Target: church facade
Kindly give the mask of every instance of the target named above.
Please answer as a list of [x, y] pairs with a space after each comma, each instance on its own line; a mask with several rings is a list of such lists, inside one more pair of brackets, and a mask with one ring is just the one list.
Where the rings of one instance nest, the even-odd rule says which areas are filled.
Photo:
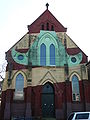
[[87, 56], [75, 43], [67, 34], [67, 28], [64, 27], [54, 16], [48, 9], [48, 3], [47, 5], [47, 9], [30, 25], [28, 25], [28, 32], [14, 45], [6, 52], [6, 59], [8, 63], [6, 68], [6, 72], [5, 79], [3, 83], [2, 92], [1, 112], [2, 116], [2, 120], [8, 120], [21, 117], [24, 118], [34, 118], [38, 119], [49, 118], [54, 118], [57, 120], [65, 120], [70, 113], [74, 111], [89, 111], [90, 109], [90, 96], [87, 91], [90, 91], [90, 83], [88, 79], [88, 74], [86, 65], [88, 61], [88, 57]]

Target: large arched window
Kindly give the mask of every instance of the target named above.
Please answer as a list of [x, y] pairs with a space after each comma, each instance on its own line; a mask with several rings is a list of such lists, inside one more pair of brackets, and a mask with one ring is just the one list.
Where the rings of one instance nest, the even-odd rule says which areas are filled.
[[75, 75], [73, 75], [72, 78], [72, 93], [73, 101], [80, 101], [80, 97], [79, 86], [79, 80], [77, 76]]
[[55, 47], [52, 43], [50, 46], [50, 65], [55, 65]]
[[23, 92], [24, 84], [24, 78], [22, 74], [20, 73], [16, 76], [16, 80], [15, 91], [18, 92]]
[[46, 47], [44, 43], [42, 43], [40, 47], [40, 65], [44, 65], [45, 67], [46, 63]]
[[20, 72], [16, 77], [15, 88], [14, 99], [19, 100], [23, 100], [24, 98], [24, 94], [23, 90], [24, 86], [24, 77]]

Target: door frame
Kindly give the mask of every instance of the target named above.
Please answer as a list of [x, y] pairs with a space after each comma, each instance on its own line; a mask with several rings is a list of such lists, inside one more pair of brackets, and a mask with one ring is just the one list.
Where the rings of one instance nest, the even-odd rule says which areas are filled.
[[[53, 117], [54, 119], [55, 115], [55, 90], [53, 84], [49, 82], [46, 82], [42, 87], [41, 99], [41, 104], [42, 108], [41, 109], [43, 118], [44, 117]], [[46, 115], [48, 114], [44, 115], [43, 114], [43, 97], [42, 99], [43, 95], [45, 97], [46, 96], [47, 98], [47, 96], [50, 97], [51, 97], [51, 102], [54, 102], [52, 103], [51, 104], [51, 105], [49, 104], [51, 107], [52, 109], [53, 108], [51, 115], [52, 116]], [[50, 89], [50, 90], [45, 90], [47, 89], [44, 87], [48, 87], [48, 86], [49, 84]], [[49, 98], [47, 100], [48, 103], [49, 101], [48, 100]], [[52, 105], [53, 105], [53, 107], [51, 106]], [[49, 89], [49, 88], [46, 88], [48, 89]], [[53, 98], [53, 99], [52, 100], [52, 98]]]

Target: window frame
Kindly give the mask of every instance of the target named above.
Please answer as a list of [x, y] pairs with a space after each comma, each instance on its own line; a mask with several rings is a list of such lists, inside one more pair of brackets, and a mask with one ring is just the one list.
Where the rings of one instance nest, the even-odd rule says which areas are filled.
[[[79, 77], [75, 74], [73, 74], [71, 78], [71, 82], [72, 90], [72, 101], [78, 101], [79, 103], [80, 99], [80, 90], [79, 81]], [[73, 83], [72, 79], [74, 79], [74, 83]], [[77, 78], [73, 78], [74, 77], [75, 77]], [[76, 83], [76, 88], [75, 86]], [[76, 79], [76, 82], [75, 80]]]
[[[52, 43], [49, 48], [50, 49], [49, 54], [50, 52], [50, 58], [49, 56], [50, 62], [50, 66], [55, 66], [56, 65], [55, 62], [55, 47], [53, 43]], [[53, 46], [53, 47], [52, 48], [52, 46]], [[52, 53], [53, 53], [53, 54], [52, 55]]]
[[[43, 42], [40, 46], [40, 65], [45, 66], [46, 66], [46, 46]], [[43, 55], [44, 55], [44, 56], [43, 57]]]
[[[24, 100], [24, 75], [20, 72], [15, 76], [15, 92], [14, 92], [14, 100]], [[18, 87], [16, 87], [16, 84], [18, 84], [18, 83], [16, 83], [18, 81], [21, 79], [19, 78], [21, 74], [22, 78], [21, 80], [23, 80], [23, 83], [22, 83], [23, 84], [21, 90], [18, 90]], [[19, 85], [18, 86], [19, 86]]]
[[46, 30], [49, 30], [49, 23], [47, 21], [46, 26]]

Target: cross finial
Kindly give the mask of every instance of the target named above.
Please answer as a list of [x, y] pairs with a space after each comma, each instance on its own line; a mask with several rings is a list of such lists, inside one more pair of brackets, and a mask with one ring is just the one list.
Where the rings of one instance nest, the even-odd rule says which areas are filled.
[[46, 5], [47, 11], [48, 9], [49, 4], [47, 2]]

